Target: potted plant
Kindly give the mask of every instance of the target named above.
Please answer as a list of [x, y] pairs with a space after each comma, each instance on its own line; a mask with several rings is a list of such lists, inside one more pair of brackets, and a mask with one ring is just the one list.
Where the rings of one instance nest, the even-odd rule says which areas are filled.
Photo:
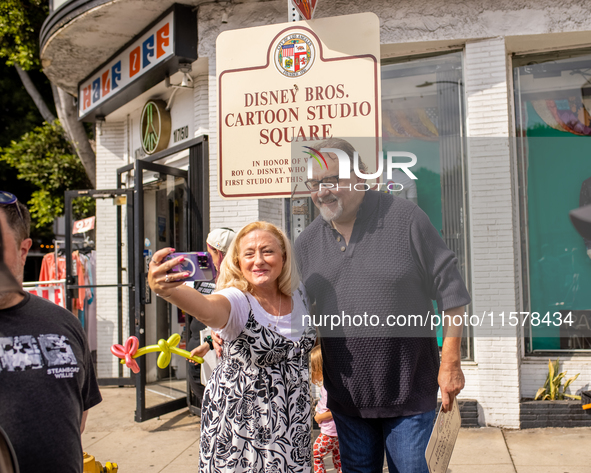
[[525, 400], [520, 403], [520, 428], [571, 427], [591, 427], [591, 416], [587, 415], [585, 410], [581, 409], [582, 405], [571, 400], [581, 400], [581, 396], [572, 395], [565, 392], [570, 385], [578, 378], [579, 374], [567, 379], [563, 386], [562, 384], [567, 372], [559, 372], [559, 358], [554, 363], [549, 359], [548, 368], [548, 374], [544, 386], [538, 390], [535, 396], [535, 400]]
[[565, 377], [567, 372], [558, 373], [559, 367], [559, 357], [553, 364], [550, 359], [548, 364], [549, 370], [544, 386], [539, 389], [536, 394], [534, 400], [564, 400], [566, 398], [581, 400], [581, 396], [568, 394], [565, 392], [569, 385], [577, 379], [580, 373], [579, 373], [565, 381], [564, 387], [561, 386], [563, 378]]

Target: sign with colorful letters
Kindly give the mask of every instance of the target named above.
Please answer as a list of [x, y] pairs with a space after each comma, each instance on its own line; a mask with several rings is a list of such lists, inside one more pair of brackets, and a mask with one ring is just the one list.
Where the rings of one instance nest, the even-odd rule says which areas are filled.
[[174, 12], [171, 12], [159, 21], [124, 50], [79, 85], [79, 117], [81, 118], [110, 98], [121, 91], [124, 87], [136, 80], [144, 74], [173, 55], [174, 19]]
[[129, 42], [123, 46], [78, 84], [78, 120], [93, 122], [102, 117], [107, 117], [118, 109], [178, 72], [182, 64], [191, 66], [197, 59], [197, 17], [192, 6], [175, 3]]

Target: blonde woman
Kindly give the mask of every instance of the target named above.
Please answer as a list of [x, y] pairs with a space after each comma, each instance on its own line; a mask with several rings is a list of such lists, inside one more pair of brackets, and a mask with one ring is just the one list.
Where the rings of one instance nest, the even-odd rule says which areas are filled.
[[203, 399], [199, 472], [249, 472], [253, 471], [306, 472], [311, 471], [311, 421], [308, 355], [314, 344], [315, 331], [302, 325], [302, 315], [309, 314], [305, 293], [292, 263], [292, 254], [289, 240], [278, 228], [268, 222], [253, 222], [239, 231], [222, 263], [215, 293], [206, 297], [182, 283], [184, 274], [170, 275], [166, 272], [180, 262], [179, 258], [163, 263], [164, 257], [173, 251], [166, 248], [156, 253], [150, 266], [149, 284], [156, 293], [214, 329], [224, 339], [222, 360], [207, 384]]

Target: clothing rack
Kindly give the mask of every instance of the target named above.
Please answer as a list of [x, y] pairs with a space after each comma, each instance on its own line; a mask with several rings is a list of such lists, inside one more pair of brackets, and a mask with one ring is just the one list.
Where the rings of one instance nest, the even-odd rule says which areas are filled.
[[41, 285], [52, 285], [65, 284], [66, 279], [55, 279], [57, 280], [43, 281], [23, 282], [22, 285], [24, 287], [33, 287]]
[[[53, 302], [65, 308], [65, 295], [66, 279], [60, 279], [58, 280], [39, 281], [23, 282], [22, 285], [23, 289], [27, 292], [31, 292], [37, 295]], [[57, 296], [58, 292], [57, 291], [59, 287], [59, 297]]]
[[[90, 240], [86, 235], [83, 242], [77, 241], [72, 241], [72, 251], [81, 251], [83, 252], [95, 250], [95, 245], [94, 241]], [[54, 244], [54, 250], [56, 261], [61, 251], [65, 251], [65, 246], [65, 240], [53, 240]], [[57, 269], [56, 270], [56, 280], [58, 276]], [[64, 245], [64, 246], [60, 247], [60, 244]]]
[[58, 280], [59, 278], [58, 261], [59, 247], [60, 243], [65, 245], [65, 240], [54, 240], [54, 251], [55, 271], [55, 279]]

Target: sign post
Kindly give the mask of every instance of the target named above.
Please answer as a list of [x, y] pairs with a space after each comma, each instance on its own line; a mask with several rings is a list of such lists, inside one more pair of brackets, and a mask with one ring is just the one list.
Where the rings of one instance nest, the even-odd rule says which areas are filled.
[[292, 0], [293, 4], [299, 11], [302, 16], [307, 20], [311, 20], [313, 18], [315, 7], [316, 9], [317, 0]]

